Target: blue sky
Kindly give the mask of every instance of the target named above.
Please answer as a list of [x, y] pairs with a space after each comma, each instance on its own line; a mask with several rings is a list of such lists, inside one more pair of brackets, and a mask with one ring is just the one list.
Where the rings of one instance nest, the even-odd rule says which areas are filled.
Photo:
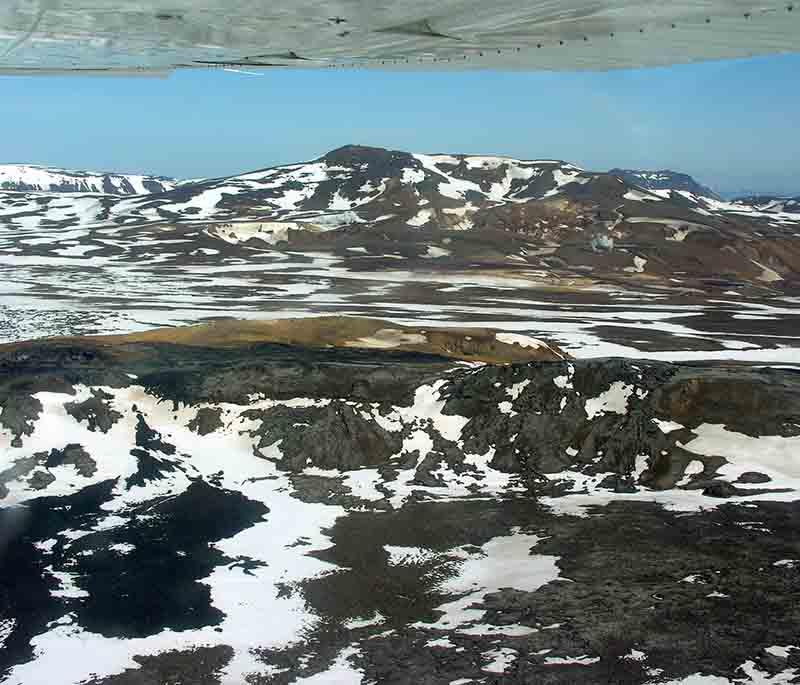
[[23, 162], [75, 168], [157, 173], [185, 178], [222, 175], [311, 158], [346, 143], [362, 143], [412, 151], [503, 154], [525, 158], [562, 158], [594, 170], [613, 166], [680, 169], [723, 191], [750, 190], [800, 194], [800, 91], [797, 87], [800, 54], [774, 57], [605, 73], [406, 73], [359, 71], [274, 71], [255, 77], [218, 70], [180, 72], [165, 78], [0, 77], [0, 125], [4, 131], [0, 163]]

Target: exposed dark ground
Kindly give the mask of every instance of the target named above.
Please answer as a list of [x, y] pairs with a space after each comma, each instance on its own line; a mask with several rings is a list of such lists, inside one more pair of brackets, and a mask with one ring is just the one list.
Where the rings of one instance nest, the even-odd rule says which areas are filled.
[[[255, 473], [304, 506], [343, 506], [320, 547], [301, 534], [289, 546], [331, 565], [325, 573], [258, 587], [272, 597], [300, 598], [313, 619], [290, 645], [265, 647], [275, 628], [271, 614], [245, 627], [255, 660], [249, 684], [288, 684], [318, 674], [322, 683], [571, 683], [657, 685], [704, 673], [733, 682], [800, 682], [797, 624], [800, 620], [800, 506], [785, 485], [757, 472], [732, 481], [719, 472], [726, 457], [690, 454], [684, 447], [702, 424], [719, 424], [746, 436], [796, 437], [800, 431], [800, 377], [794, 371], [708, 363], [684, 365], [614, 359], [454, 368], [453, 362], [433, 355], [261, 345], [224, 350], [164, 344], [125, 344], [103, 350], [42, 343], [0, 357], [0, 423], [22, 446], [9, 446], [0, 484], [26, 494], [25, 508], [3, 507], [0, 571], [0, 620], [15, 620], [0, 653], [4, 670], [34, 658], [36, 640], [67, 614], [74, 626], [106, 638], [133, 639], [222, 628], [227, 617], [214, 603], [207, 579], [216, 568], [249, 579], [272, 564], [268, 527], [259, 548], [232, 557], [215, 545], [255, 526], [269, 526], [282, 499], [262, 503], [225, 478], [236, 446], [220, 449], [217, 468], [204, 472], [175, 436], [180, 407], [200, 407], [188, 429], [208, 437], [230, 430], [224, 403], [235, 403], [255, 425], [251, 430]], [[238, 646], [221, 641], [135, 657], [140, 667], [89, 677], [91, 685], [230, 684], [226, 671]], [[53, 431], [49, 451], [16, 459], [38, 435], [41, 390], [64, 392], [64, 411], [90, 434], [112, 433], [125, 421], [132, 421], [129, 444], [115, 442], [120, 464], [134, 456], [135, 470], [98, 481], [95, 474], [118, 456], [66, 443]], [[420, 413], [395, 435], [373, 418], [413, 404], [418, 387], [441, 380], [442, 416], [464, 416], [459, 441], [448, 439]], [[476, 566], [483, 569], [470, 620], [443, 625], [444, 606], [465, 596], [448, 585]], [[362, 500], [344, 478], [371, 465], [382, 500]], [[569, 513], [558, 513], [580, 475], [609, 474]], [[588, 406], [616, 383], [632, 386], [623, 407], [597, 413]], [[329, 399], [326, 405], [250, 408], [250, 394], [266, 394], [283, 402], [299, 397]], [[427, 432], [432, 444], [426, 459], [398, 447], [414, 430]], [[702, 508], [670, 509], [647, 498], [659, 494], [695, 498]], [[494, 558], [490, 549], [498, 540], [521, 541], [520, 556]], [[146, 391], [137, 408], [120, 405], [117, 396], [134, 382]], [[153, 495], [120, 508], [115, 503], [138, 487], [154, 488]], [[410, 495], [401, 506], [391, 497], [403, 477], [412, 478]], [[473, 465], [470, 456], [490, 449], [494, 471]], [[472, 473], [475, 487], [453, 498], [455, 481]], [[70, 574], [75, 589], [65, 594], [52, 571]], [[80, 402], [67, 394], [82, 384], [96, 389]], [[655, 418], [684, 426], [666, 434], [655, 426]], [[47, 488], [71, 483], [72, 494], [50, 495]], [[489, 480], [508, 477], [507, 490], [493, 490]], [[763, 491], [785, 501], [747, 501]], [[281, 458], [267, 456], [274, 441], [280, 440]], [[701, 473], [685, 471], [690, 460], [702, 461]], [[122, 521], [106, 527], [110, 506]], [[508, 587], [492, 579], [510, 571]], [[391, 556], [390, 548], [409, 549], [406, 556]], [[304, 473], [308, 466], [339, 471]]]

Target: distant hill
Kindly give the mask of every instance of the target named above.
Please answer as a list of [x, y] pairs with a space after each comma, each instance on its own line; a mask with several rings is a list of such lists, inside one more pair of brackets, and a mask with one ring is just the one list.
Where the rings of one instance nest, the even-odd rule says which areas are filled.
[[720, 199], [719, 195], [708, 187], [699, 183], [690, 175], [669, 170], [648, 171], [614, 168], [608, 173], [622, 178], [625, 182], [651, 190], [665, 190], [686, 191], [698, 196]]
[[43, 192], [98, 193], [116, 195], [137, 195], [163, 192], [173, 189], [177, 184], [174, 179], [158, 176], [113, 173], [67, 170], [34, 165], [21, 165], [9, 164], [0, 166], [0, 190], [24, 192]]
[[734, 200], [734, 204], [750, 207], [758, 211], [773, 213], [777, 212], [797, 214], [800, 214], [800, 196], [796, 197], [790, 197], [771, 195], [753, 195], [755, 196], [739, 197]]

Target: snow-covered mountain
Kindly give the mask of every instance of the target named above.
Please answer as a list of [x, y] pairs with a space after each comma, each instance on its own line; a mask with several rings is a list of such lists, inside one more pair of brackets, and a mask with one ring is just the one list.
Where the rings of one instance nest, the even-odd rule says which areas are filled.
[[306, 163], [264, 169], [236, 176], [185, 183], [159, 193], [119, 199], [101, 198], [66, 199], [54, 194], [0, 194], [0, 220], [29, 226], [39, 218], [71, 225], [101, 225], [167, 221], [216, 222], [257, 220], [310, 223], [329, 229], [348, 224], [393, 220], [405, 221], [411, 226], [439, 225], [469, 227], [471, 214], [482, 207], [511, 202], [522, 202], [554, 196], [566, 185], [587, 183], [592, 177], [573, 165], [557, 161], [526, 161], [496, 157], [424, 155], [349, 145]]
[[[233, 231], [216, 231], [223, 238], [252, 237], [275, 243], [290, 230], [328, 231], [344, 227], [402, 225], [408, 228], [465, 230], [496, 223], [499, 214], [514, 215], [515, 232], [538, 232], [541, 237], [555, 237], [547, 229], [578, 221], [580, 226], [615, 221], [620, 203], [633, 200], [664, 207], [673, 203], [705, 216], [722, 212], [777, 215], [792, 212], [797, 202], [757, 197], [757, 201], [721, 202], [712, 191], [685, 175], [672, 172], [640, 172], [613, 170], [608, 173], [589, 172], [559, 160], [524, 160], [494, 156], [419, 154], [360, 146], [345, 146], [309, 162], [263, 169], [235, 176], [179, 183], [157, 177], [80, 175], [76, 172], [57, 173], [32, 167], [6, 167], [0, 174], [0, 186], [13, 186], [13, 192], [0, 192], [0, 223], [18, 227], [61, 226], [65, 228], [166, 223], [206, 224], [210, 226], [233, 224]], [[574, 217], [563, 215], [564, 200], [572, 204]], [[43, 191], [48, 188], [63, 190], [85, 189], [81, 194]]]
[[164, 192], [177, 186], [175, 180], [167, 177], [159, 176], [97, 172], [58, 169], [34, 165], [21, 165], [7, 164], [0, 166], [0, 190], [27, 192], [92, 193], [119, 195], [135, 195]]
[[702, 288], [739, 282], [772, 288], [794, 287], [800, 267], [800, 243], [796, 236], [799, 216], [789, 203], [767, 205], [723, 202], [679, 173], [649, 182], [662, 187], [648, 190], [639, 176], [634, 184], [614, 173], [592, 172], [559, 160], [524, 160], [496, 156], [420, 154], [361, 146], [345, 146], [308, 162], [263, 169], [240, 175], [182, 183], [162, 192], [126, 196], [0, 191], [0, 249], [70, 258], [89, 250], [96, 260], [123, 251], [133, 260], [151, 259], [162, 251], [173, 262], [187, 264], [192, 257], [210, 250], [249, 260], [254, 251], [334, 252], [363, 264], [366, 258], [423, 259], [432, 264], [482, 262], [530, 267], [550, 276], [636, 280], [673, 287], [676, 271], [688, 287]]
[[620, 177], [626, 182], [650, 190], [663, 190], [686, 191], [695, 195], [719, 199], [718, 195], [710, 188], [697, 182], [692, 176], [686, 174], [668, 170], [651, 171], [614, 168], [609, 171], [610, 174]]
[[[637, 190], [651, 190], [641, 197], [650, 202], [669, 200], [704, 211], [761, 211], [761, 205], [721, 203], [712, 192], [685, 175], [672, 172], [590, 172], [559, 160], [524, 160], [493, 156], [417, 154], [360, 146], [347, 146], [305, 163], [263, 169], [235, 176], [180, 183], [155, 177], [79, 175], [76, 171], [59, 173], [34, 167], [6, 167], [0, 185], [14, 186], [14, 192], [0, 193], [0, 222], [27, 227], [56, 224], [66, 227], [85, 226], [130, 225], [135, 223], [180, 222], [218, 224], [259, 221], [262, 225], [261, 238], [274, 231], [283, 236], [287, 228], [311, 228], [326, 231], [346, 226], [398, 223], [414, 228], [470, 229], [493, 219], [493, 210], [525, 205], [529, 211], [535, 203], [557, 197], [609, 208], [620, 200], [638, 199]], [[82, 198], [44, 190], [49, 188], [74, 191], [79, 186], [87, 191]], [[95, 193], [126, 194], [130, 197], [95, 197]], [[540, 215], [536, 222], [541, 229], [549, 221]], [[774, 214], [779, 206], [774, 202], [768, 209]]]

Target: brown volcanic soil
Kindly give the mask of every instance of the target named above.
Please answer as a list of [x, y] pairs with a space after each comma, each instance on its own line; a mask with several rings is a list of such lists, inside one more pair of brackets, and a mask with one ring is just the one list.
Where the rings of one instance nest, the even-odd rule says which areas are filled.
[[[475, 328], [426, 328], [401, 326], [378, 319], [333, 316], [297, 319], [257, 320], [225, 320], [185, 327], [163, 328], [122, 335], [48, 338], [47, 342], [56, 345], [76, 345], [100, 348], [119, 348], [138, 343], [160, 343], [209, 348], [234, 348], [263, 343], [272, 343], [313, 348], [344, 348], [386, 350], [432, 354], [453, 359], [494, 363], [564, 360], [571, 357], [556, 346], [542, 341], [538, 348], [498, 341], [495, 329]], [[1, 345], [0, 353], [18, 351], [45, 342], [41, 340]]]

